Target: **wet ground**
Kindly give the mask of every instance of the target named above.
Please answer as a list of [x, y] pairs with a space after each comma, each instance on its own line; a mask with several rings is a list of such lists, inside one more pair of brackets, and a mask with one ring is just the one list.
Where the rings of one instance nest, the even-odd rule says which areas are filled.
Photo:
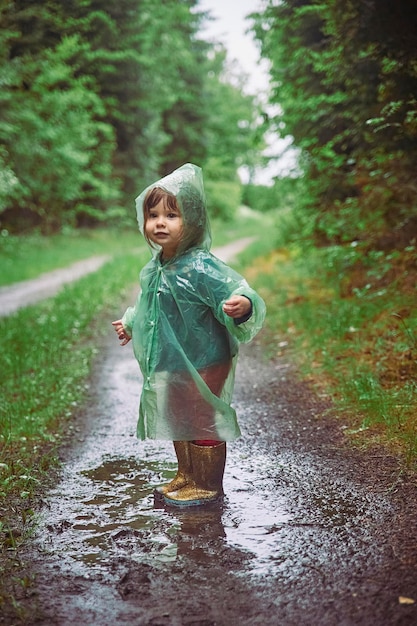
[[224, 502], [206, 509], [174, 510], [154, 507], [152, 488], [174, 474], [175, 463], [170, 444], [136, 441], [134, 431], [139, 391], [137, 366], [128, 349], [121, 349], [109, 335], [95, 372], [87, 411], [78, 419], [73, 445], [63, 452], [66, 462], [58, 485], [48, 494], [40, 514], [40, 525], [28, 554], [38, 580], [31, 601], [32, 623], [50, 625], [159, 625], [376, 624], [417, 624], [416, 606], [399, 598], [417, 599], [415, 488], [398, 478], [394, 461], [381, 456], [368, 457], [345, 448], [342, 423], [319, 417], [326, 407], [303, 385], [295, 382], [291, 367], [284, 362], [264, 363], [256, 344], [242, 350], [235, 397], [244, 436], [228, 447]]
[[139, 442], [134, 435], [140, 388], [139, 371], [129, 346], [121, 349], [111, 328], [100, 350], [92, 378], [88, 404], [75, 422], [70, 445], [61, 451], [64, 464], [58, 482], [45, 497], [33, 541], [23, 556], [37, 580], [26, 604], [30, 614], [27, 623], [45, 625], [138, 626], [331, 625], [417, 625], [417, 560], [417, 489], [411, 479], [399, 473], [397, 461], [380, 451], [360, 452], [349, 447], [343, 421], [328, 413], [328, 404], [297, 379], [287, 360], [265, 361], [258, 341], [242, 349], [237, 374], [235, 403], [243, 435], [238, 441], [228, 445], [224, 502], [207, 508], [181, 510], [155, 507], [152, 494], [154, 486], [170, 478], [176, 470], [171, 443]]

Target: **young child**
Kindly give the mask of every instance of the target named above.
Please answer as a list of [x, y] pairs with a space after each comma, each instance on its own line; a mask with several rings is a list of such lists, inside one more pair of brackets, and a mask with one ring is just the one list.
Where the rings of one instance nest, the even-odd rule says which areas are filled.
[[265, 315], [265, 303], [241, 276], [209, 252], [211, 240], [201, 168], [188, 163], [146, 188], [135, 201], [139, 226], [152, 251], [152, 259], [142, 270], [140, 276], [141, 292], [134, 307], [129, 307], [122, 318], [112, 323], [123, 346], [133, 339], [133, 349], [143, 375], [143, 384], [137, 430], [138, 438], [173, 440], [178, 463], [178, 472], [171, 482], [156, 489], [154, 494], [170, 505], [187, 506], [199, 505], [215, 501], [223, 495], [222, 486], [226, 455], [226, 442], [236, 439], [240, 434], [235, 412], [231, 404], [239, 342], [249, 342], [261, 328]]

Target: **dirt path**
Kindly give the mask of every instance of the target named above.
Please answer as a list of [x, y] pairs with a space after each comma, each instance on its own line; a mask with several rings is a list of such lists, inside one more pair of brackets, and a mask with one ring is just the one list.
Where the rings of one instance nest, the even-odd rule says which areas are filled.
[[85, 275], [98, 270], [110, 257], [106, 255], [102, 255], [79, 261], [74, 263], [68, 267], [55, 270], [45, 273], [34, 279], [19, 282], [9, 286], [0, 287], [0, 317], [7, 316], [24, 307], [55, 295], [65, 284], [72, 282]]
[[228, 447], [224, 503], [205, 509], [182, 511], [154, 507], [152, 489], [175, 471], [172, 445], [158, 442], [138, 442], [134, 436], [140, 388], [139, 372], [129, 347], [120, 348], [110, 329], [97, 358], [88, 404], [75, 423], [72, 444], [61, 452], [64, 462], [59, 481], [47, 495], [39, 515], [39, 526], [23, 557], [36, 577], [35, 587], [26, 600], [29, 616], [25, 623], [53, 626], [141, 626], [156, 625], [241, 626], [413, 625], [417, 623], [417, 604], [403, 604], [402, 597], [417, 600], [417, 525], [416, 486], [399, 474], [395, 460], [378, 452], [365, 454], [348, 448], [343, 433], [344, 421], [322, 415], [329, 407], [296, 379], [291, 366], [285, 360], [264, 361], [259, 341], [242, 349], [237, 374], [235, 404], [244, 435]]

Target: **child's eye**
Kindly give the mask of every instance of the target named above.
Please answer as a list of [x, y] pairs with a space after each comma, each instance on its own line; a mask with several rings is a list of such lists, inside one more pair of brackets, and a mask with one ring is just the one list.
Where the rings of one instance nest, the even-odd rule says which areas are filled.
[[178, 217], [178, 214], [176, 213], [170, 212], [172, 213], [168, 213], [168, 217], [170, 218], [174, 218]]

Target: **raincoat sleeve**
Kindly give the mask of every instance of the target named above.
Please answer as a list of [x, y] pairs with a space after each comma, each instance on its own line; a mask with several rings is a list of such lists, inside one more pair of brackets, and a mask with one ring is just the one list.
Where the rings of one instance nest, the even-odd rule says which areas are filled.
[[128, 307], [124, 314], [122, 318], [122, 323], [125, 330], [130, 337], [132, 336], [132, 331], [133, 325], [137, 312], [139, 308], [139, 305], [141, 294], [140, 292], [134, 307]]
[[[246, 321], [239, 323], [234, 319], [225, 314], [222, 308], [225, 300], [221, 303], [221, 311], [218, 311], [217, 317], [226, 327], [231, 334], [241, 343], [247, 343], [251, 341], [261, 329], [263, 325], [266, 313], [266, 307], [262, 298], [248, 284], [242, 277], [241, 285], [234, 289], [230, 296], [237, 295], [242, 295], [247, 297], [251, 301], [252, 307], [252, 311], [250, 316]], [[219, 318], [221, 314], [223, 319]]]
[[[263, 300], [256, 291], [252, 289], [243, 277], [230, 267], [213, 256], [205, 260], [203, 272], [204, 276], [204, 287], [203, 291], [204, 297], [219, 322], [225, 326], [231, 335], [241, 343], [247, 343], [251, 341], [263, 326], [266, 313], [266, 307]], [[252, 313], [246, 321], [240, 323], [226, 314], [223, 310], [224, 303], [234, 295], [244, 295], [252, 302]]]

